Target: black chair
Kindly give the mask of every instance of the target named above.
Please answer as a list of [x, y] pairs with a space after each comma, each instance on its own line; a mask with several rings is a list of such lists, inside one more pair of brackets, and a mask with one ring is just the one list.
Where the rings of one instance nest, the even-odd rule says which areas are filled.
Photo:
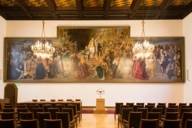
[[179, 113], [177, 112], [167, 112], [165, 115], [165, 119], [172, 120], [177, 120], [179, 117]]
[[116, 120], [116, 115], [119, 115], [120, 113], [121, 108], [123, 105], [122, 101], [121, 103], [115, 103], [115, 110], [114, 117]]
[[38, 123], [36, 119], [31, 119], [33, 120], [20, 120], [20, 128], [38, 128]]
[[40, 102], [45, 102], [47, 100], [43, 99], [40, 99]]
[[15, 113], [13, 112], [1, 112], [0, 115], [1, 115], [1, 119], [15, 119]]
[[16, 128], [16, 124], [14, 120], [12, 119], [0, 119], [0, 128]]
[[158, 121], [161, 117], [161, 113], [159, 112], [148, 112], [148, 114], [147, 118], [150, 119], [158, 119]]
[[136, 103], [137, 106], [141, 106], [143, 108], [145, 104], [143, 103]]
[[75, 122], [76, 128], [77, 126], [77, 121], [74, 116], [74, 113], [72, 108], [64, 108], [63, 107], [62, 112], [68, 112], [70, 117], [70, 122]]
[[[131, 127], [135, 128], [139, 128], [140, 127], [140, 123], [142, 118], [142, 113], [140, 112], [130, 112], [129, 117], [129, 119], [128, 128], [133, 128]], [[127, 127], [127, 124], [124, 126]]]
[[149, 109], [148, 110], [148, 112], [152, 112], [152, 109], [156, 107], [155, 106], [154, 104], [148, 104], [150, 105], [145, 105], [145, 108]]
[[148, 110], [147, 108], [138, 108], [137, 112], [138, 110], [138, 112], [142, 112], [142, 119], [146, 119], [147, 118]]
[[192, 128], [192, 119], [188, 119], [187, 121], [186, 119], [185, 128]]
[[19, 108], [27, 108], [27, 106], [25, 104], [17, 103], [16, 106], [17, 110]]
[[28, 112], [29, 110], [29, 109], [25, 107], [26, 108], [17, 108], [17, 113], [19, 114], [21, 112]]
[[158, 103], [157, 106], [158, 108], [158, 106], [162, 107], [166, 107], [166, 103]]
[[44, 119], [44, 128], [62, 128], [62, 120], [60, 119]]
[[120, 117], [119, 115], [118, 122], [118, 127], [121, 123], [122, 126], [123, 122], [127, 122], [129, 119], [129, 114], [132, 110], [133, 112], [133, 108], [130, 108], [125, 106], [121, 108]]
[[56, 119], [61, 119], [62, 120], [62, 124], [63, 128], [70, 128], [68, 127], [72, 128], [75, 127], [75, 122], [74, 121], [70, 121], [69, 113], [67, 112], [56, 112]]
[[148, 106], [151, 106], [155, 107], [155, 103], [147, 103]]
[[164, 120], [163, 123], [163, 128], [181, 128], [181, 122], [178, 118], [178, 120]]
[[131, 103], [130, 102], [126, 103], [126, 106], [129, 107], [133, 107], [134, 105], [134, 103]]
[[3, 107], [2, 112], [15, 112], [15, 109], [13, 108], [4, 108]]
[[51, 114], [52, 119], [56, 119], [56, 112], [59, 112], [59, 108], [48, 108], [47, 111], [48, 112], [52, 113]]
[[20, 112], [18, 115], [18, 119], [21, 120], [32, 120], [33, 118], [33, 113], [31, 112]]
[[179, 112], [179, 109], [177, 108], [166, 108], [166, 112]]
[[48, 108], [53, 108], [53, 105], [51, 104], [45, 103], [47, 104], [43, 104], [42, 107], [44, 110], [44, 112], [48, 112]]
[[31, 111], [31, 113], [32, 111], [35, 119], [37, 118], [37, 113], [39, 112], [43, 112], [44, 111], [43, 108], [37, 107], [38, 108], [32, 108]]
[[156, 119], [142, 119], [141, 121], [141, 125], [140, 128], [159, 128], [159, 121]]
[[182, 118], [183, 113], [186, 112], [192, 112], [192, 108], [190, 107], [186, 107], [188, 108], [184, 107], [180, 109], [180, 118]]
[[184, 112], [182, 116], [182, 126], [183, 128], [185, 124], [188, 119], [192, 119], [192, 112]]
[[164, 113], [163, 108], [159, 108], [161, 107], [157, 108], [153, 108], [152, 111], [153, 112], [160, 112], [162, 116]]
[[13, 108], [13, 105], [9, 104], [5, 104], [4, 107], [5, 108]]
[[177, 103], [168, 103], [168, 108], [172, 108], [179, 107], [175, 104]]
[[179, 103], [179, 108], [186, 107], [187, 107], [187, 103]]
[[51, 115], [50, 112], [37, 112], [37, 118], [39, 125], [40, 128], [44, 128], [44, 119], [51, 119]]

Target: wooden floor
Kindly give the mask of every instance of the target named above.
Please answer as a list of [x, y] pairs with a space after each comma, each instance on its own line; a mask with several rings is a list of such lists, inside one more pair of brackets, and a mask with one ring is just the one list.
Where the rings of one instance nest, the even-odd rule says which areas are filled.
[[117, 122], [114, 118], [114, 114], [83, 114], [83, 116], [78, 128], [117, 128]]

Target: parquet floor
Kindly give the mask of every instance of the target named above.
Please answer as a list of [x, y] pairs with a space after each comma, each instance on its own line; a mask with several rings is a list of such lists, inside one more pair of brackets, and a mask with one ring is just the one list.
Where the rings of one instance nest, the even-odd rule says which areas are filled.
[[114, 119], [114, 115], [112, 114], [83, 114], [82, 118], [81, 123], [80, 123], [78, 128], [117, 128], [117, 120]]

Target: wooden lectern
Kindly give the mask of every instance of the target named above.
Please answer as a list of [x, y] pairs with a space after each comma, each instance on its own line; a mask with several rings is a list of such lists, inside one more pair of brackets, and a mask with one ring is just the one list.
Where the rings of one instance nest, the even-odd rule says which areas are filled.
[[105, 113], [105, 99], [103, 98], [97, 98], [96, 101], [96, 109], [95, 113], [100, 114]]

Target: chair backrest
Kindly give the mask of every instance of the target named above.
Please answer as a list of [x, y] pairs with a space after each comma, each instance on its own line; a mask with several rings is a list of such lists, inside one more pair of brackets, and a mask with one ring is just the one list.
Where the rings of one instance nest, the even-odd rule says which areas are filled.
[[133, 128], [131, 127], [135, 128], [139, 128], [140, 127], [140, 123], [142, 118], [142, 113], [140, 112], [130, 112], [129, 115], [129, 128]]
[[50, 99], [51, 102], [55, 102], [57, 100], [55, 99]]
[[139, 128], [159, 128], [159, 120], [157, 119], [142, 119], [141, 122], [141, 127]]
[[38, 99], [32, 99], [32, 102], [38, 102]]
[[161, 117], [161, 113], [159, 112], [148, 112], [148, 114], [147, 118], [150, 119], [158, 119], [158, 121]]
[[15, 113], [13, 112], [1, 112], [0, 115], [1, 115], [1, 119], [15, 119]]
[[5, 108], [13, 108], [13, 105], [9, 104], [5, 104], [4, 107]]
[[148, 106], [151, 106], [155, 107], [155, 103], [147, 103]]
[[188, 119], [192, 119], [192, 112], [184, 112], [182, 118], [182, 126], [183, 128], [185, 124]]
[[38, 124], [36, 119], [31, 119], [33, 120], [20, 120], [20, 128], [38, 128]]
[[47, 111], [51, 113], [52, 120], [53, 119], [57, 118], [56, 117], [56, 112], [59, 112], [59, 108], [48, 108]]
[[3, 107], [2, 112], [15, 112], [15, 109], [13, 108], [4, 108]]
[[155, 108], [155, 105], [149, 104], [150, 105], [145, 105], [145, 108], [148, 108], [148, 112], [152, 112], [152, 109]]
[[177, 108], [166, 108], [166, 112], [179, 112], [179, 109]]
[[122, 101], [121, 103], [115, 103], [115, 114], [119, 114], [120, 112], [121, 106], [123, 106], [123, 105]]
[[148, 108], [138, 108], [137, 112], [138, 110], [138, 112], [142, 112], [142, 119], [146, 119], [147, 117], [148, 112]]
[[125, 106], [129, 107], [133, 107], [134, 105], [134, 103], [129, 102], [125, 104], [127, 105]]
[[163, 128], [181, 128], [181, 122], [178, 118], [178, 120], [164, 120], [163, 123]]
[[165, 115], [165, 119], [172, 120], [177, 120], [179, 117], [179, 113], [177, 112], [167, 112]]
[[17, 113], [19, 114], [21, 112], [28, 112], [30, 110], [27, 108], [17, 108]]
[[132, 109], [134, 108], [124, 107], [123, 107], [121, 111], [121, 115], [123, 120], [128, 120], [129, 116], [129, 113], [134, 110]]
[[0, 119], [0, 128], [16, 128], [16, 124], [14, 120], [12, 119]]
[[43, 99], [40, 99], [40, 102], [45, 102], [47, 100]]
[[187, 103], [179, 103], [179, 108], [186, 107], [187, 105]]
[[188, 119], [187, 121], [186, 119], [185, 126], [184, 128], [192, 128], [192, 119]]
[[70, 125], [70, 117], [68, 112], [56, 112], [56, 119], [62, 119], [62, 124], [64, 128], [68, 128]]
[[143, 106], [146, 104], [142, 103], [136, 103], [137, 106], [145, 107]]
[[182, 118], [184, 112], [192, 112], [192, 108], [190, 107], [186, 107], [188, 108], [184, 107], [180, 109], [180, 118]]
[[31, 112], [33, 112], [34, 116], [34, 118], [37, 118], [37, 113], [39, 112], [43, 112], [44, 111], [43, 108], [37, 107], [39, 108], [33, 108], [32, 107]]
[[170, 108], [174, 108], [177, 107], [176, 103], [168, 103], [168, 107]]
[[73, 110], [73, 115], [76, 115], [77, 113], [77, 106], [74, 104], [70, 104], [65, 107], [67, 108], [72, 108]]
[[44, 119], [51, 119], [51, 115], [50, 112], [37, 112], [37, 117], [39, 124], [39, 126], [40, 128], [44, 128]]
[[31, 112], [20, 112], [18, 115], [19, 120], [32, 120], [33, 118], [33, 113]]
[[166, 107], [166, 103], [158, 103], [157, 106], [158, 108], [158, 106], [163, 107], [167, 108]]
[[63, 100], [65, 99], [59, 99], [56, 101], [61, 102], [65, 101]]
[[70, 117], [70, 121], [72, 121], [74, 118], [74, 113], [72, 108], [64, 108], [63, 107], [62, 112], [68, 112]]
[[44, 128], [62, 128], [62, 120], [60, 119], [44, 119]]
[[163, 111], [164, 113], [163, 108], [159, 108], [161, 107], [157, 108], [153, 108], [152, 111], [153, 112], [160, 112], [162, 116], [164, 114]]

